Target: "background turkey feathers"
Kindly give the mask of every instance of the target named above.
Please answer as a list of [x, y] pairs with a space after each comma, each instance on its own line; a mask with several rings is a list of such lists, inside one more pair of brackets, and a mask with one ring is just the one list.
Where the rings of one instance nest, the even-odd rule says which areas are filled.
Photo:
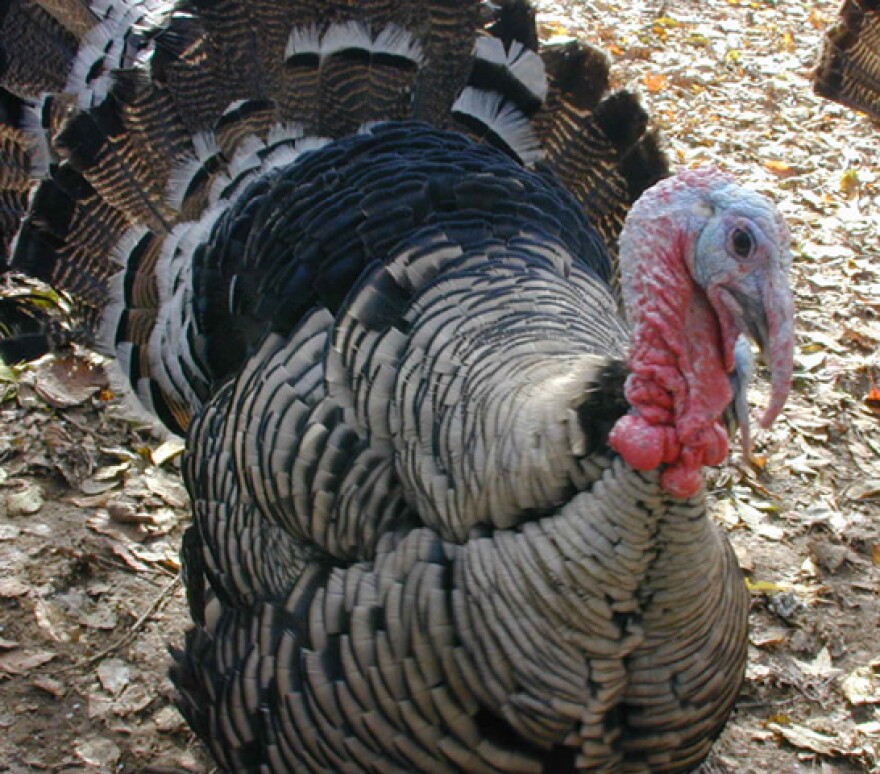
[[[194, 0], [171, 7], [149, 2], [22, 2], [2, 5], [7, 89], [38, 104], [28, 137], [46, 131], [50, 173], [36, 188], [14, 246], [14, 266], [66, 291], [141, 403], [174, 431], [189, 433], [184, 469], [195, 518], [184, 544], [184, 572], [195, 626], [173, 668], [181, 710], [224, 768], [239, 771], [687, 771], [705, 758], [735, 699], [743, 675], [747, 598], [732, 551], [707, 518], [699, 470], [727, 450], [717, 421], [731, 394], [735, 335], [750, 332], [772, 357], [776, 397], [787, 391], [791, 341], [786, 230], [769, 203], [714, 171], [684, 174], [654, 189], [626, 231], [640, 270], [617, 271], [617, 239], [633, 201], [668, 171], [644, 111], [631, 94], [609, 92], [603, 55], [576, 42], [541, 47], [527, 3], [504, 2], [485, 31], [479, 3], [461, 0], [335, 2]], [[620, 314], [620, 276], [645, 358], [625, 364], [630, 336]], [[34, 42], [29, 52], [10, 39], [24, 29]], [[635, 432], [612, 434], [627, 411]], [[637, 286], [648, 273], [656, 283], [647, 294]], [[659, 460], [640, 466], [646, 446]]]
[[880, 118], [880, 4], [875, 0], [844, 0], [837, 22], [827, 31], [824, 46], [815, 76], [815, 90], [820, 95], [865, 112], [875, 118]]

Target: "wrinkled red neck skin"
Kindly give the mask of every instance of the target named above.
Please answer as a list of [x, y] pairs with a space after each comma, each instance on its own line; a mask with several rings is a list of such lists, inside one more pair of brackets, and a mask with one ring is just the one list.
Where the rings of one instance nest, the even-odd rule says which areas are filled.
[[624, 390], [632, 411], [617, 422], [610, 435], [610, 445], [636, 470], [650, 470], [665, 464], [660, 483], [671, 496], [684, 498], [694, 495], [702, 486], [702, 466], [720, 464], [728, 453], [728, 437], [720, 419], [732, 396], [718, 320], [702, 289], [695, 284], [685, 264], [687, 234], [680, 234], [678, 238], [663, 245], [638, 275], [637, 302], [629, 311], [632, 333], [632, 347], [627, 361], [631, 372]]

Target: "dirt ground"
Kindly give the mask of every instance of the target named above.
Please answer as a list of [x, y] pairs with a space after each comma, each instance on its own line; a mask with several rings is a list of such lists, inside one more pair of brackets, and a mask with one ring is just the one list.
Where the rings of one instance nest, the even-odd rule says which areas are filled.
[[[639, 89], [677, 164], [716, 163], [779, 202], [793, 233], [798, 322], [795, 390], [784, 416], [770, 431], [758, 431], [754, 459], [746, 463], [738, 452], [711, 478], [717, 519], [729, 530], [752, 590], [750, 665], [739, 705], [717, 748], [713, 769], [735, 772], [880, 772], [880, 328], [880, 131], [865, 118], [812, 96], [809, 80], [823, 29], [836, 13], [835, 1], [701, 0], [568, 3], [538, 2], [543, 35], [582, 35], [612, 53], [618, 85]], [[49, 362], [1, 376], [0, 426], [0, 772], [211, 772], [211, 766], [171, 705], [167, 647], [179, 642], [188, 619], [178, 577], [177, 548], [187, 518], [186, 497], [177, 473], [179, 444], [158, 439], [121, 408], [101, 375], [77, 362]], [[753, 403], [766, 399], [758, 384]]]

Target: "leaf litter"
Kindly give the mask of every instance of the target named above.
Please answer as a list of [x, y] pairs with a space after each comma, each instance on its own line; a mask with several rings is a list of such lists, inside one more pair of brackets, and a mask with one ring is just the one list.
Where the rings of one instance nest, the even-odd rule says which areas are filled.
[[[866, 118], [813, 96], [809, 80], [824, 29], [836, 17], [838, 0], [689, 0], [625, 3], [620, 0], [537, 0], [542, 36], [580, 36], [608, 50], [616, 86], [638, 90], [660, 129], [675, 165], [715, 164], [777, 201], [792, 229], [798, 330], [794, 391], [782, 422], [757, 434], [752, 460], [734, 459], [710, 478], [718, 521], [727, 530], [747, 577], [752, 600], [746, 688], [705, 772], [876, 772], [880, 772], [880, 273], [880, 130]], [[178, 642], [188, 622], [176, 553], [189, 515], [179, 473], [180, 440], [157, 438], [120, 408], [94, 358], [80, 351], [74, 358], [48, 359], [28, 368], [0, 367], [0, 652], [0, 758], [11, 771], [211, 771], [211, 766], [170, 702], [166, 646]], [[767, 400], [760, 382], [751, 396], [758, 406]]]

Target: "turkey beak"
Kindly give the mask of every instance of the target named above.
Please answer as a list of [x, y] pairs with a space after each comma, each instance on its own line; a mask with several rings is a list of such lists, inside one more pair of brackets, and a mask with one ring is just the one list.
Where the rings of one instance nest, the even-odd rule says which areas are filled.
[[758, 345], [765, 362], [771, 372], [771, 391], [769, 403], [760, 421], [761, 427], [768, 428], [781, 411], [790, 392], [793, 370], [794, 336], [794, 304], [785, 271], [780, 268], [768, 274], [766, 281], [762, 284], [763, 290], [761, 303], [753, 306], [746, 306], [746, 322], [749, 332]]

